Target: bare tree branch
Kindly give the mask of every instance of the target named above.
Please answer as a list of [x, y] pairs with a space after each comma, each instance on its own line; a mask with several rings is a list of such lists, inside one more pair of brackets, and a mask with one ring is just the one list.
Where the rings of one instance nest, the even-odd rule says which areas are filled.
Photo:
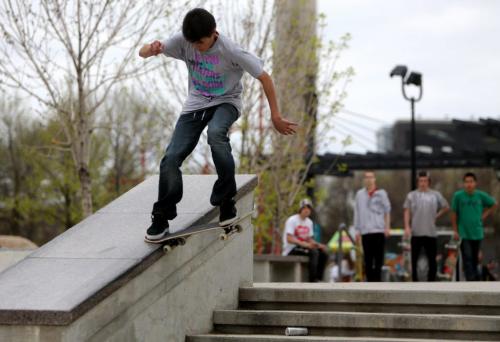
[[61, 0], [44, 0], [35, 4], [21, 0], [3, 0], [0, 4], [0, 31], [6, 39], [0, 46], [0, 85], [3, 89], [16, 88], [23, 91], [54, 111], [59, 117], [63, 125], [67, 140], [71, 142], [71, 150], [77, 172], [80, 178], [83, 211], [85, 217], [92, 212], [92, 200], [90, 190], [91, 178], [89, 166], [93, 127], [95, 126], [95, 113], [104, 102], [116, 84], [151, 73], [158, 66], [150, 62], [138, 61], [137, 49], [144, 40], [165, 19], [165, 12], [177, 16], [182, 9], [172, 6], [173, 0], [154, 0], [137, 2], [125, 0], [107, 0], [99, 2], [76, 0], [70, 2]]

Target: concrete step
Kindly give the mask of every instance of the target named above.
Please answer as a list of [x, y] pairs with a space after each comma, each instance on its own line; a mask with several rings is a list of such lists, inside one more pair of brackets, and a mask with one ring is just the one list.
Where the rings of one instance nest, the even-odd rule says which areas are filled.
[[[334, 341], [357, 342], [442, 342], [442, 340], [430, 339], [413, 339], [391, 338], [363, 337], [334, 337], [330, 336], [326, 337], [322, 336], [288, 336], [266, 335], [231, 334], [204, 334], [206, 335], [188, 336], [186, 340], [188, 342], [217, 342], [215, 341], [228, 342], [244, 341], [253, 342], [285, 342], [289, 341], [302, 342], [313, 342]], [[465, 340], [453, 340], [453, 342], [469, 342]]]
[[[430, 339], [418, 339], [396, 338], [359, 337], [334, 337], [330, 336], [326, 337], [322, 336], [288, 336], [266, 335], [231, 334], [204, 334], [206, 335], [189, 336], [186, 338], [186, 342], [263, 342], [287, 342], [291, 341], [298, 342], [320, 342], [329, 341], [336, 342], [334, 341], [351, 342], [442, 342], [442, 340]], [[453, 340], [453, 342], [469, 342], [465, 340]]]
[[473, 286], [462, 283], [403, 283], [379, 284], [360, 283], [338, 284], [281, 284], [264, 283], [240, 289], [240, 309], [267, 310], [327, 311], [381, 312], [386, 313], [446, 314], [495, 315], [500, 315], [500, 287], [493, 288], [495, 284], [477, 283]]
[[289, 326], [308, 327], [310, 336], [358, 336], [406, 338], [496, 340], [500, 340], [500, 316], [424, 314], [376, 313], [309, 311], [241, 310], [219, 310], [214, 312], [214, 326], [216, 332], [230, 334], [265, 334], [282, 335], [285, 327]]

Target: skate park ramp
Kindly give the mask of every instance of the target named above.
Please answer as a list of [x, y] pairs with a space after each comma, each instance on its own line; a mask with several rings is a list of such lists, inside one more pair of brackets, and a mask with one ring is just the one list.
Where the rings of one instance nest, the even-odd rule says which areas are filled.
[[[238, 287], [252, 285], [253, 234], [250, 216], [242, 221], [243, 232], [232, 235], [226, 242], [219, 239], [220, 231], [213, 231], [190, 237], [185, 244], [165, 255], [160, 245], [151, 245], [143, 241], [145, 230], [150, 225], [150, 211], [157, 196], [158, 176], [153, 176], [43, 246], [18, 263], [0, 273], [0, 341], [184, 341], [184, 335], [208, 332], [212, 327], [212, 314], [215, 309], [235, 309], [238, 303]], [[211, 222], [218, 220], [218, 209], [209, 204], [209, 198], [216, 176], [208, 175], [184, 175], [184, 196], [178, 207], [178, 217], [170, 223], [172, 232], [192, 225]], [[253, 191], [258, 181], [254, 175], [237, 175], [237, 207], [241, 215], [253, 210]]]

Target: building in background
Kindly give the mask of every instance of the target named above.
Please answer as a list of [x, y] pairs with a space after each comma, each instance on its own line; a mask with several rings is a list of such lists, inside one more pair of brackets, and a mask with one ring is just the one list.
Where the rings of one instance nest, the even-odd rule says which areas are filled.
[[[433, 154], [440, 154], [444, 153], [448, 154], [489, 153], [500, 153], [500, 120], [488, 118], [477, 121], [445, 120], [420, 120], [416, 122], [416, 148], [418, 153]], [[406, 121], [397, 121], [391, 126], [386, 126], [380, 129], [377, 133], [377, 148], [379, 153], [391, 153], [402, 154], [409, 153], [411, 147], [410, 124], [410, 120]]]

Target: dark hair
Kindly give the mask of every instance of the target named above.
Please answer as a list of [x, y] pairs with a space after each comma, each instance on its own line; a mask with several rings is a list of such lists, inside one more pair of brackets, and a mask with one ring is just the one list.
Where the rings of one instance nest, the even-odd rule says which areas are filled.
[[468, 172], [466, 173], [465, 173], [463, 177], [463, 181], [465, 181], [466, 178], [471, 177], [475, 180], [473, 181], [477, 181], [477, 179], [476, 175], [472, 172]]
[[430, 173], [426, 171], [421, 170], [423, 171], [419, 171], [417, 175], [417, 180], [422, 177], [424, 177], [428, 178], [429, 183], [430, 185], [431, 181]]
[[209, 37], [213, 33], [216, 28], [216, 22], [214, 17], [211, 13], [206, 10], [202, 8], [196, 8], [191, 10], [185, 15], [182, 26], [182, 32], [185, 39], [190, 42], [193, 43], [198, 41], [205, 37]]

